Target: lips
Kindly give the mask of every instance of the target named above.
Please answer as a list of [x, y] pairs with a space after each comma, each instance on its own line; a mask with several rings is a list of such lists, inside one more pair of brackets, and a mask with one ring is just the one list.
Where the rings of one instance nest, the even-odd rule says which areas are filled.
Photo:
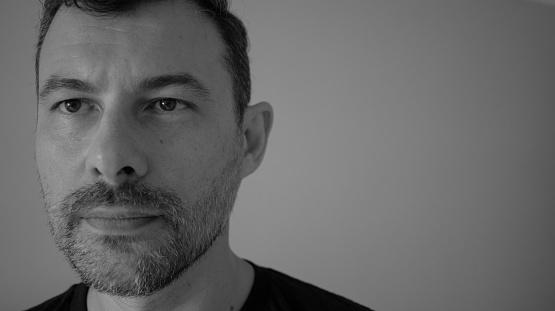
[[158, 217], [141, 217], [139, 218], [125, 218], [121, 219], [101, 218], [86, 218], [86, 221], [94, 227], [98, 229], [111, 230], [130, 230], [138, 228], [145, 225], [154, 220]]
[[105, 234], [117, 235], [134, 234], [148, 228], [155, 223], [161, 220], [161, 215], [147, 212], [130, 210], [125, 208], [97, 208], [86, 213], [82, 218], [84, 223], [88, 225], [98, 233]]

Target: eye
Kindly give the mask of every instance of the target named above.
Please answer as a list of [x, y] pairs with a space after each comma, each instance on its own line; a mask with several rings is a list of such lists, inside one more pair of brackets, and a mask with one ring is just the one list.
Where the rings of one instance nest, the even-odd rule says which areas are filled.
[[162, 98], [153, 101], [147, 108], [147, 110], [154, 110], [161, 113], [166, 112], [170, 112], [176, 110], [185, 109], [189, 109], [193, 108], [193, 105], [185, 101], [180, 100], [173, 98]]
[[66, 114], [74, 114], [78, 113], [84, 109], [90, 109], [90, 105], [86, 102], [80, 99], [69, 99], [58, 103], [55, 108]]

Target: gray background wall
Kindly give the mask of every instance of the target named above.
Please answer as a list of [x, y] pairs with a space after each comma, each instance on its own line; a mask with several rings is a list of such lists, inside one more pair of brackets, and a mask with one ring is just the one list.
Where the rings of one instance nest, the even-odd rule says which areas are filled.
[[[379, 310], [555, 310], [555, 227], [555, 6], [523, 1], [467, 0], [351, 0], [347, 1], [297, 0], [234, 0], [233, 10], [244, 19], [251, 36], [254, 101], [269, 100], [275, 108], [275, 125], [265, 161], [257, 173], [244, 181], [232, 219], [232, 247], [241, 255], [264, 266], [270, 266]], [[33, 137], [35, 113], [33, 54], [38, 5], [34, 0], [13, 0], [0, 3], [0, 92], [3, 106], [0, 115], [0, 281], [0, 310], [16, 310], [30, 307], [64, 290], [77, 280], [52, 242], [43, 213], [33, 158]]]

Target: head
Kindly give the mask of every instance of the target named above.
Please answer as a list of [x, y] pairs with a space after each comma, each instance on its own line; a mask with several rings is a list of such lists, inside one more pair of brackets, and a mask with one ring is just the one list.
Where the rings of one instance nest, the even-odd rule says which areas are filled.
[[44, 6], [37, 48], [37, 76], [38, 110], [36, 138], [36, 160], [47, 213], [56, 243], [85, 282], [101, 291], [120, 296], [148, 295], [168, 285], [198, 261], [209, 255], [213, 247], [227, 247], [228, 221], [241, 180], [255, 170], [261, 163], [272, 122], [272, 108], [266, 103], [248, 106], [250, 87], [246, 34], [242, 23], [228, 11], [226, 1], [65, 1], [47, 1]]

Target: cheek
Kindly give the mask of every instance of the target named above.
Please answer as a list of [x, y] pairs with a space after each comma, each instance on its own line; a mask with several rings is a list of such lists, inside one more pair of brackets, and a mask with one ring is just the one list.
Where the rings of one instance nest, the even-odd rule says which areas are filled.
[[39, 123], [37, 124], [36, 145], [37, 153], [41, 152], [48, 160], [53, 161], [62, 157], [66, 160], [73, 158], [78, 154], [82, 152], [81, 150], [84, 146], [83, 142], [85, 141], [91, 125], [87, 123], [73, 121], [67, 118], [52, 116], [39, 116]]
[[202, 175], [203, 168], [207, 165], [206, 160], [211, 152], [207, 145], [196, 139], [181, 137], [167, 137], [158, 140], [164, 142], [157, 145], [155, 148], [150, 147], [149, 153], [150, 157], [149, 162], [150, 169], [152, 172], [172, 180], [174, 182], [178, 182], [188, 183], [192, 181], [197, 180], [199, 175]]
[[42, 178], [51, 192], [56, 194], [69, 189], [71, 185], [77, 185], [83, 167], [83, 156], [84, 140], [76, 139], [68, 136], [62, 131], [56, 131], [50, 128], [38, 128], [35, 146], [36, 160], [39, 173]]
[[[163, 181], [171, 183], [171, 188], [181, 188], [195, 191], [197, 190], [201, 191], [210, 186], [211, 182], [218, 177], [226, 163], [227, 155], [222, 152], [222, 144], [225, 150], [225, 141], [217, 139], [217, 135], [198, 135], [185, 137], [185, 136], [178, 137], [159, 139], [151, 159], [151, 168]], [[159, 143], [161, 139], [164, 143]]]

